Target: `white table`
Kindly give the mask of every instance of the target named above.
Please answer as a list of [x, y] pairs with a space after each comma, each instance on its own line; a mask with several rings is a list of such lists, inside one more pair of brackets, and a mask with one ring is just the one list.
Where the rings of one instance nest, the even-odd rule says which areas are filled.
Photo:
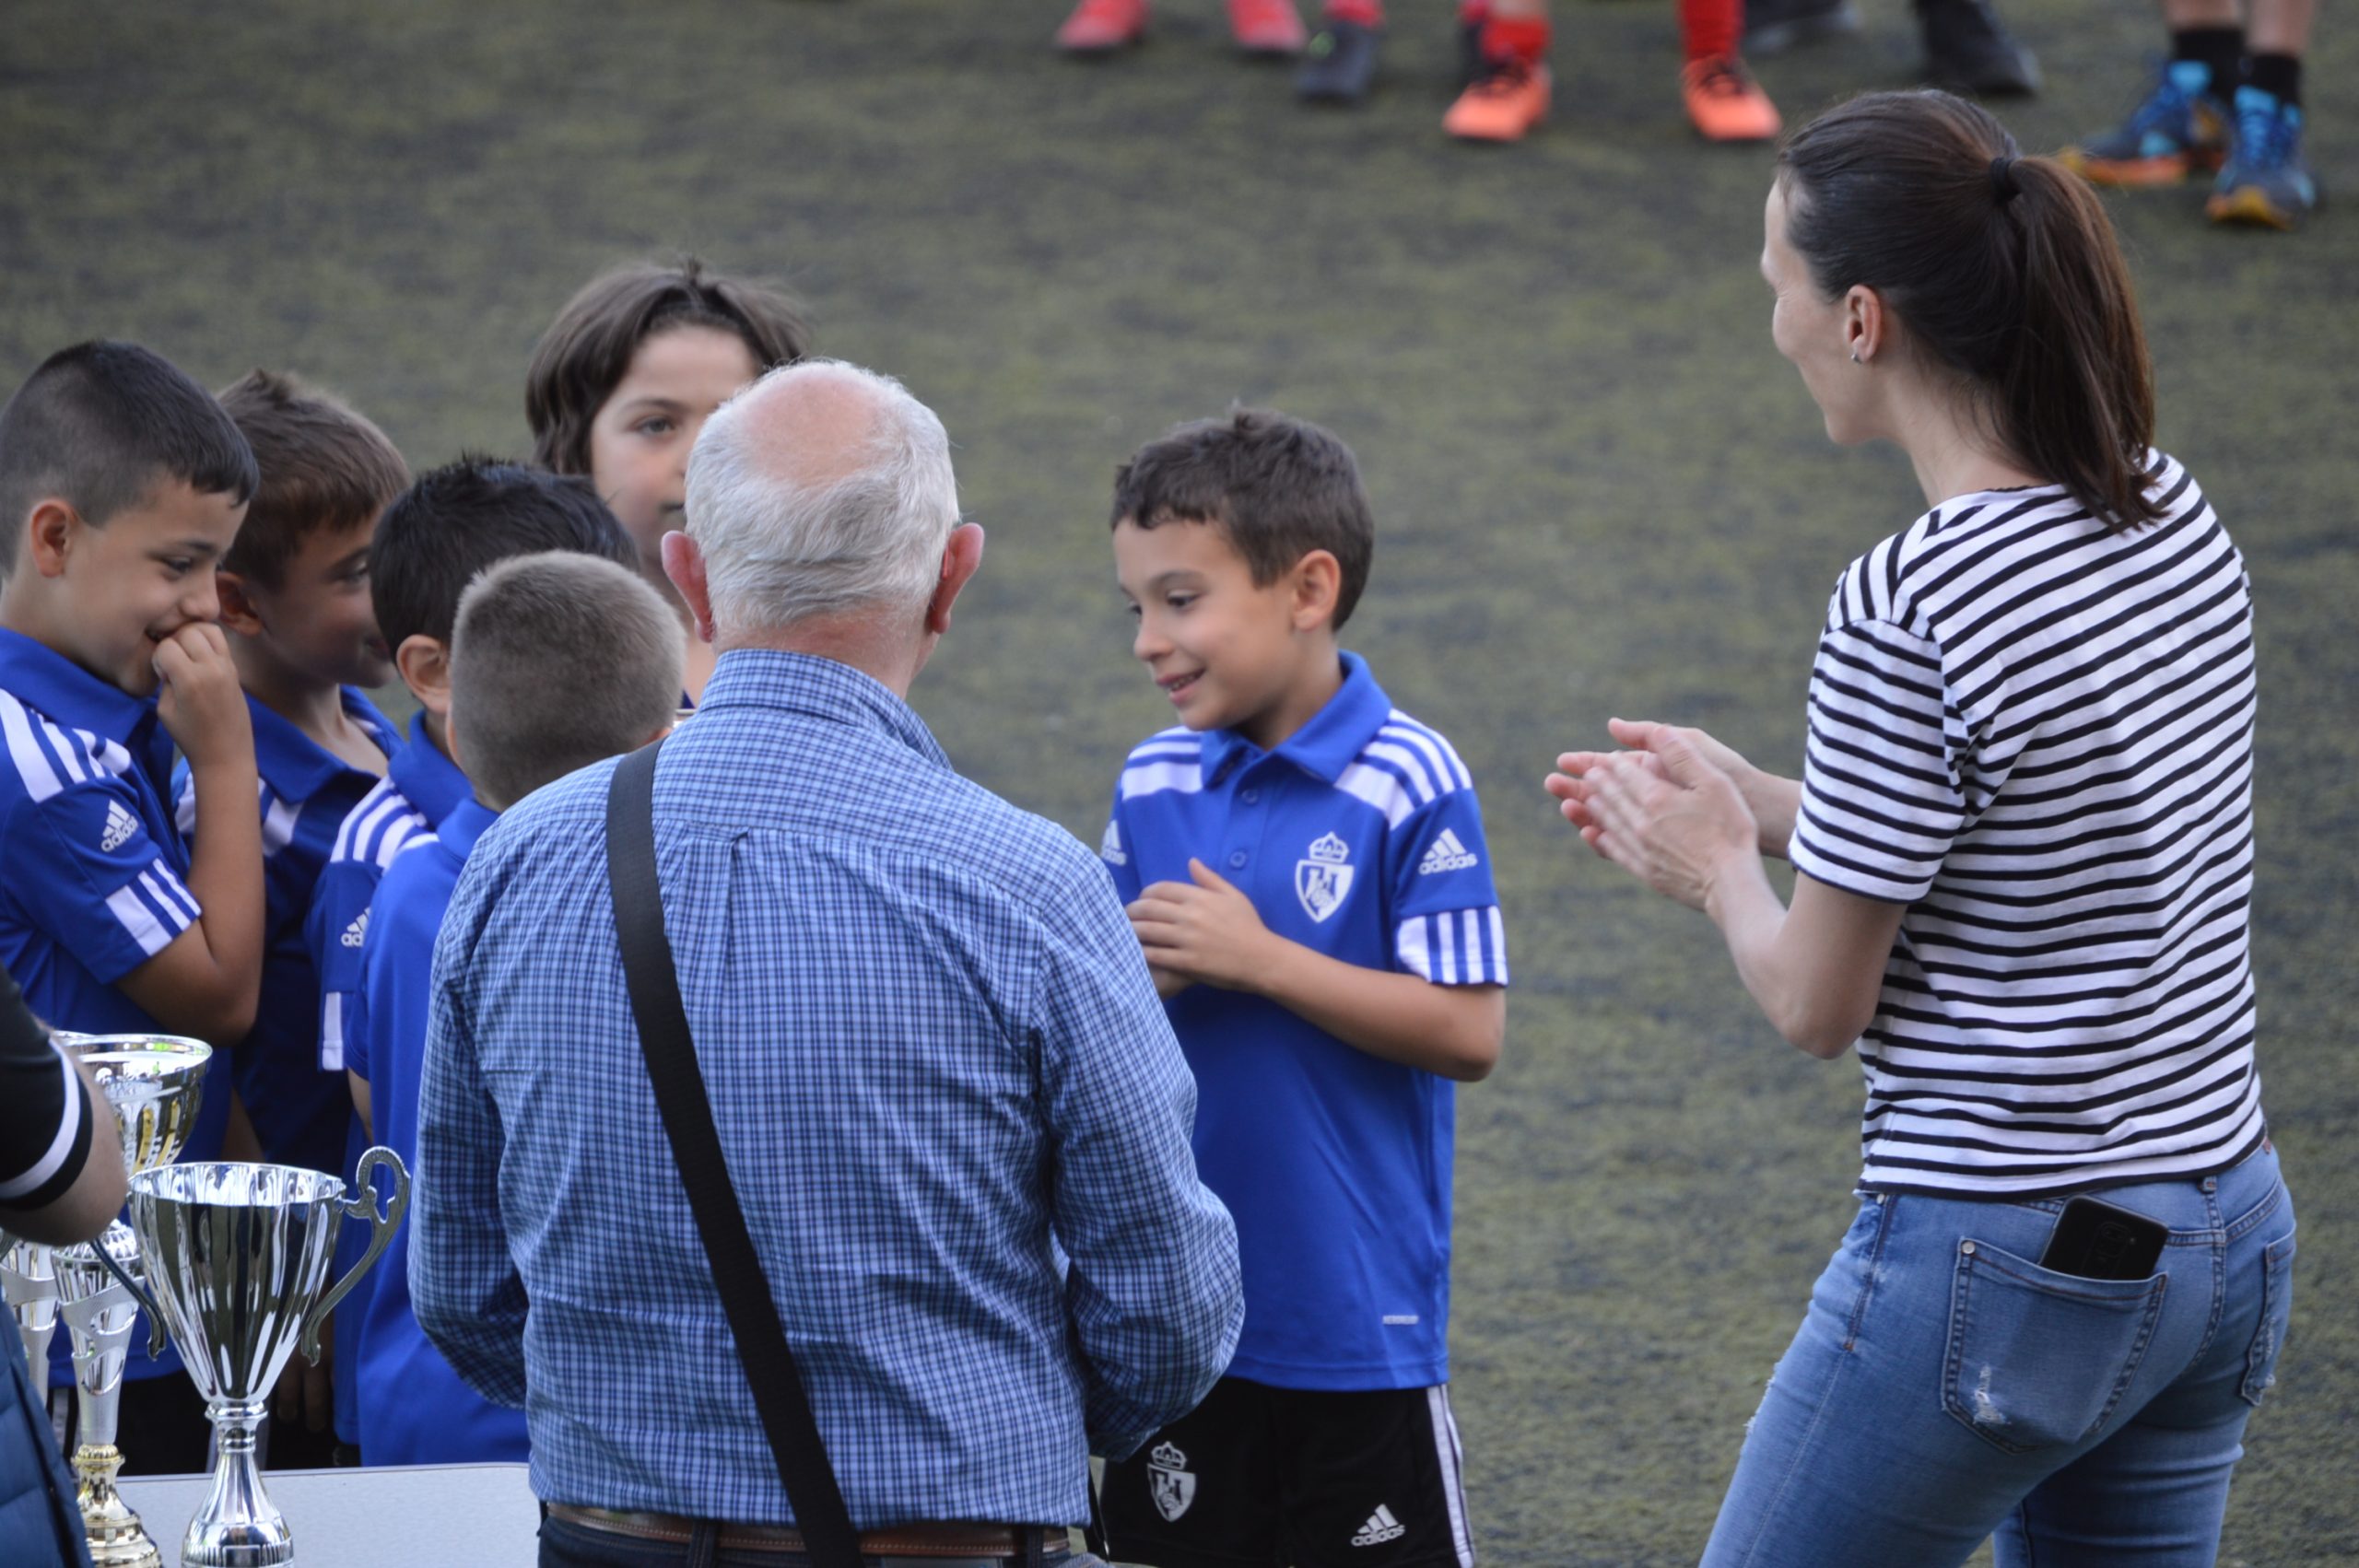
[[[264, 1492], [285, 1515], [292, 1534], [296, 1568], [418, 1568], [425, 1564], [465, 1565], [469, 1568], [532, 1568], [537, 1559], [538, 1508], [522, 1463], [269, 1471], [264, 1474]], [[167, 1568], [179, 1568], [181, 1538], [210, 1491], [210, 1475], [121, 1478], [117, 1487], [158, 1545]]]

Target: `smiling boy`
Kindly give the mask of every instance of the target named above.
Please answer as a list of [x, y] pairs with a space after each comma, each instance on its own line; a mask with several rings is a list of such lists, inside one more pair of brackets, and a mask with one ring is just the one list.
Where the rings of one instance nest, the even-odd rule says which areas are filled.
[[1200, 1088], [1193, 1147], [1203, 1178], [1236, 1216], [1245, 1280], [1247, 1320], [1232, 1366], [1203, 1405], [1106, 1472], [1106, 1524], [1116, 1558], [1169, 1568], [1277, 1562], [1400, 1568], [1474, 1561], [1445, 1383], [1454, 1082], [1481, 1080], [1496, 1065], [1504, 1032], [1504, 935], [1472, 779], [1445, 739], [1398, 710], [1337, 637], [1367, 580], [1374, 524], [1351, 452], [1323, 428], [1274, 413], [1249, 410], [1182, 427], [1141, 450], [1118, 475], [1112, 520], [1119, 581], [1139, 621], [1133, 647], [1181, 720], [1131, 753], [1101, 848]]
[[[249, 446], [211, 395], [168, 362], [136, 345], [94, 341], [58, 352], [39, 367], [0, 412], [0, 961], [38, 1014], [56, 1026], [88, 1033], [172, 1032], [226, 1046], [245, 1035], [255, 1014], [262, 965], [264, 888], [252, 727], [219, 615], [215, 573], [237, 534], [258, 478]], [[172, 1353], [150, 1361], [143, 1329], [131, 1345], [119, 1432], [134, 1472], [201, 1469], [206, 1431], [201, 1402]], [[184, 1157], [218, 1159], [232, 1097], [226, 1048], [215, 1055]], [[166, 792], [176, 742], [203, 792], [191, 845], [176, 831]]]

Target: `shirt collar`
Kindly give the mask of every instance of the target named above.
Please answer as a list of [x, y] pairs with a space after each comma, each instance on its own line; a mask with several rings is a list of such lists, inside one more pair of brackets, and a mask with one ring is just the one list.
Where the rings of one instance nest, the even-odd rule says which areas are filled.
[[814, 655], [763, 649], [735, 649], [722, 654], [698, 708], [698, 720], [745, 708], [780, 709], [881, 731], [939, 766], [949, 766], [948, 759], [922, 720], [903, 700], [873, 677], [840, 661]]
[[428, 733], [425, 725], [426, 716], [422, 710], [412, 718], [407, 743], [392, 755], [387, 776], [407, 799], [437, 830], [456, 806], [473, 797], [472, 787], [464, 773], [445, 756]]
[[159, 725], [155, 699], [136, 697], [84, 669], [52, 648], [13, 630], [0, 627], [0, 685], [51, 720], [71, 728], [86, 730], [125, 745], [156, 780], [169, 776], [171, 743]]
[[436, 830], [438, 840], [462, 862], [467, 858], [478, 838], [498, 818], [499, 813], [471, 798], [457, 803]]
[[[353, 768], [302, 731], [298, 726], [249, 696], [258, 775], [282, 801], [305, 801]], [[390, 721], [358, 691], [346, 686], [341, 689], [343, 711], [365, 731], [374, 743], [391, 759], [399, 747], [399, 739]]]
[[1332, 785], [1390, 718], [1392, 704], [1359, 656], [1346, 651], [1340, 654], [1344, 677], [1339, 689], [1302, 728], [1266, 755], [1235, 730], [1215, 730], [1203, 735], [1202, 755], [1204, 776], [1208, 781], [1226, 777], [1232, 766], [1250, 766], [1265, 755], [1285, 758], [1309, 773]]

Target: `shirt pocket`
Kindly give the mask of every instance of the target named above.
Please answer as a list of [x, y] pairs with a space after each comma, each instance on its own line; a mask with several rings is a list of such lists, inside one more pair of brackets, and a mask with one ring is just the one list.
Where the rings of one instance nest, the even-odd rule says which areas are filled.
[[2275, 1381], [2275, 1366], [2283, 1348], [2289, 1318], [2292, 1293], [2292, 1264], [2296, 1252], [2295, 1232], [2291, 1230], [2263, 1249], [2262, 1305], [2259, 1322], [2248, 1353], [2245, 1377], [2240, 1387], [2241, 1397], [2257, 1408]]
[[1989, 1444], [2011, 1455], [2082, 1442], [2101, 1429], [2138, 1370], [2158, 1318], [2168, 1280], [2162, 1274], [2137, 1282], [2093, 1280], [2055, 1272], [1978, 1239], [1962, 1240], [1956, 1263], [1942, 1393], [1948, 1413]]

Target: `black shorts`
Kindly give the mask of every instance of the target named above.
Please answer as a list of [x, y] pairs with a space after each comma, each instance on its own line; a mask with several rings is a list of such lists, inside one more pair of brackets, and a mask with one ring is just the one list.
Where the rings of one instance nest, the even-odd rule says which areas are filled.
[[1161, 1431], [1129, 1459], [1107, 1465], [1101, 1500], [1111, 1561], [1157, 1568], [1473, 1568], [1474, 1555], [1462, 1486], [1461, 1448], [1444, 1387], [1362, 1392], [1293, 1391], [1231, 1377], [1222, 1379], [1198, 1409]]

